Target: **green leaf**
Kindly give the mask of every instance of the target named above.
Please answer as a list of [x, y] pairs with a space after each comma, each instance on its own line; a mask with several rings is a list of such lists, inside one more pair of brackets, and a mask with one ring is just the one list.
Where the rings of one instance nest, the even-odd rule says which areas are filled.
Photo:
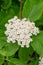
[[1, 49], [0, 50], [0, 54], [2, 54], [4, 56], [11, 56], [15, 54], [19, 48], [19, 47], [16, 42], [15, 44], [9, 43], [10, 44], [6, 43], [6, 45]]
[[10, 62], [8, 62], [7, 65], [16, 65], [14, 63]]
[[10, 19], [14, 17], [15, 13], [13, 9], [11, 8], [7, 10], [7, 14], [6, 11], [1, 11], [0, 14], [0, 29], [1, 31], [5, 31], [5, 25], [8, 21]]
[[[14, 17], [15, 13], [13, 9], [14, 8], [9, 8], [9, 9], [5, 11], [1, 11], [0, 14], [0, 23], [1, 21], [3, 25], [9, 20], [7, 19], [12, 19], [10, 18]], [[7, 12], [6, 13], [6, 11], [7, 11]], [[3, 22], [4, 22], [4, 23], [3, 24]]]
[[22, 1], [23, 6], [26, 0], [22, 0]]
[[13, 2], [13, 4], [12, 8], [14, 9], [15, 15], [19, 17], [20, 7], [19, 9], [18, 3]]
[[35, 21], [37, 27], [38, 26], [43, 25], [43, 15], [39, 20]]
[[43, 31], [39, 31], [41, 32], [36, 36], [33, 36], [33, 43], [32, 41], [31, 45], [36, 52], [42, 57], [43, 57]]
[[36, 1], [38, 0], [26, 0], [26, 1], [23, 8], [23, 12], [22, 13], [23, 17], [25, 17], [31, 20], [31, 21], [35, 21], [39, 19], [42, 14], [43, 6], [43, 1], [41, 0]]
[[0, 65], [2, 65], [4, 61], [4, 57], [1, 55], [0, 56]]
[[6, 61], [8, 62], [4, 62], [4, 65], [16, 65], [11, 61]]
[[4, 9], [7, 9], [11, 6], [12, 2], [12, 0], [4, 0], [3, 4], [0, 6]]
[[29, 0], [31, 4], [32, 5], [34, 5], [32, 7], [37, 4], [43, 1], [43, 0]]
[[19, 53], [19, 58], [24, 61], [27, 62], [29, 58], [29, 49], [27, 48], [20, 48]]
[[38, 59], [34, 60], [33, 61], [28, 64], [30, 65], [38, 65], [39, 61]]
[[8, 60], [10, 61], [9, 62], [13, 63], [15, 65], [27, 65], [25, 62], [20, 60], [21, 59], [12, 58]]
[[29, 62], [28, 61], [30, 58], [29, 53], [30, 55], [33, 51], [33, 49], [30, 45], [30, 48], [25, 48], [27, 47], [21, 48], [20, 47], [19, 54], [19, 58], [25, 62]]
[[6, 37], [4, 36], [5, 37], [0, 37], [0, 49], [6, 45]]
[[38, 58], [37, 60], [33, 60], [35, 61], [31, 64], [34, 65], [38, 65], [38, 61], [39, 63]]
[[41, 16], [43, 11], [42, 7], [43, 9], [43, 2], [41, 2], [41, 3], [35, 6], [34, 7], [31, 12], [29, 16], [29, 18], [31, 21], [35, 21], [39, 19]]

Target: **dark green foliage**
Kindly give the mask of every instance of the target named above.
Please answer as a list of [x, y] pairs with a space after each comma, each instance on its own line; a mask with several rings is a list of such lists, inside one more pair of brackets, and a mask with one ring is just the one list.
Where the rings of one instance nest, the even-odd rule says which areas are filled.
[[5, 29], [6, 31], [5, 27], [5, 23], [7, 23], [7, 21], [15, 16], [21, 17], [20, 16], [20, 0], [0, 0], [0, 65], [38, 65], [39, 60], [39, 56], [43, 57], [43, 0], [22, 0], [22, 18], [25, 17], [28, 19], [30, 19], [30, 20], [35, 22], [36, 24], [36, 26], [38, 26], [40, 30], [40, 31], [39, 35], [31, 37], [33, 38], [33, 42], [31, 43], [29, 48], [24, 48], [26, 47], [22, 48], [17, 45], [17, 41], [16, 44], [11, 44], [13, 43], [8, 44], [6, 41], [6, 37], [4, 33]]

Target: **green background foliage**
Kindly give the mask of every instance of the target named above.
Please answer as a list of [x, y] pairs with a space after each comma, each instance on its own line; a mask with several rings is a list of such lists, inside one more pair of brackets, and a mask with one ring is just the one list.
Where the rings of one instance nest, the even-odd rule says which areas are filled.
[[5, 23], [7, 23], [7, 21], [15, 16], [18, 16], [19, 19], [20, 15], [20, 0], [0, 0], [0, 65], [38, 65], [40, 55], [42, 58], [43, 56], [43, 0], [22, 0], [22, 18], [26, 17], [28, 20], [35, 22], [37, 27], [39, 27], [40, 32], [39, 35], [35, 36], [32, 37], [34, 41], [31, 43], [29, 48], [24, 47], [24, 48], [19, 47], [17, 44], [17, 42], [14, 44], [10, 43], [9, 45], [6, 41], [6, 37], [4, 33], [5, 29], [6, 31], [5, 27]]

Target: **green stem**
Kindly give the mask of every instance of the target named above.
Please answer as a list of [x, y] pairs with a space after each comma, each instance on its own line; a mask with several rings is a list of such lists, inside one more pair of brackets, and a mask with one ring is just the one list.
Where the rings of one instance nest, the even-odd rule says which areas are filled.
[[20, 0], [20, 20], [22, 17], [22, 0]]

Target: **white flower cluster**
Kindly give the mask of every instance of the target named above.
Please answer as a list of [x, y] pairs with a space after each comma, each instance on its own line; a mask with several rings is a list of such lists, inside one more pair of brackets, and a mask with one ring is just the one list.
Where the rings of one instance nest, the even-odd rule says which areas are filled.
[[43, 58], [40, 58], [39, 65], [43, 65]]
[[15, 43], [16, 39], [18, 41], [18, 45], [20, 45], [22, 47], [26, 46], [28, 48], [29, 47], [29, 43], [32, 42], [32, 37], [31, 39], [32, 34], [35, 35], [37, 35], [39, 33], [39, 29], [35, 26], [35, 23], [29, 21], [25, 18], [24, 18], [21, 20], [16, 17], [18, 16], [15, 16], [15, 17], [9, 20], [8, 21], [7, 25], [6, 23], [5, 26], [7, 30], [6, 29], [5, 33], [7, 37], [7, 42], [10, 42]]

